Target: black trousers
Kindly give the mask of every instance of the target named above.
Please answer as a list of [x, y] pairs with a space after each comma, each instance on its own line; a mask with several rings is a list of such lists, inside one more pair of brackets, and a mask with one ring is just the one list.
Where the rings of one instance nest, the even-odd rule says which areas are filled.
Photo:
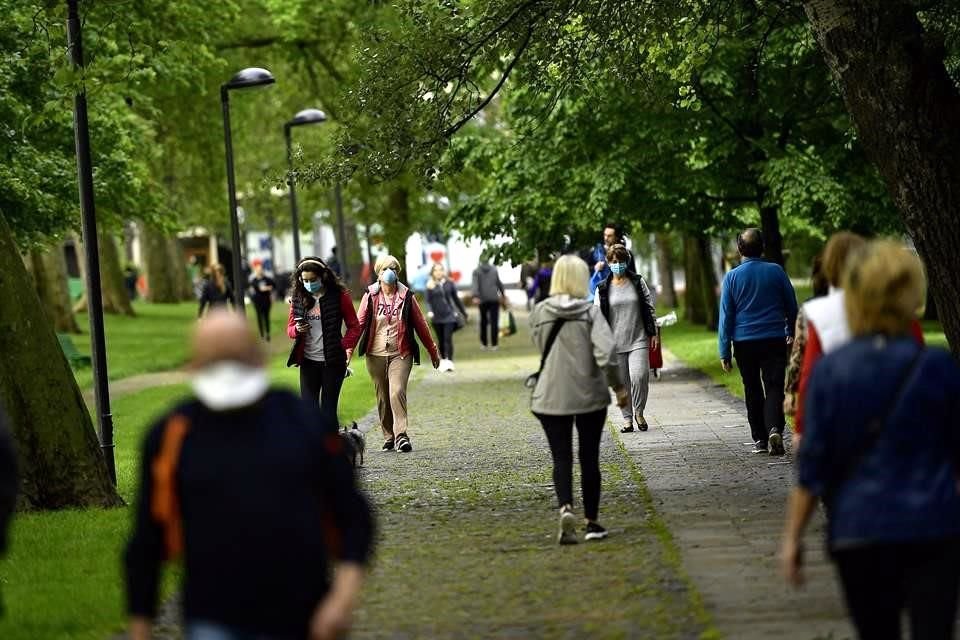
[[833, 556], [844, 591], [847, 607], [861, 640], [899, 640], [901, 636], [901, 613], [905, 608], [909, 615], [912, 640], [949, 640], [953, 639], [960, 575], [960, 541], [874, 545], [834, 552]]
[[753, 441], [767, 442], [769, 434], [773, 429], [782, 435], [785, 424], [785, 416], [783, 410], [785, 373], [788, 360], [788, 349], [784, 338], [734, 342], [734, 355], [744, 384], [747, 413]]
[[346, 364], [330, 365], [305, 358], [299, 367], [301, 396], [305, 401], [316, 404], [319, 400], [320, 411], [333, 428], [338, 428], [338, 407], [339, 397], [346, 370]]
[[573, 504], [572, 477], [572, 431], [575, 423], [578, 434], [579, 445], [578, 449], [581, 475], [584, 515], [589, 520], [596, 520], [598, 516], [601, 487], [601, 475], [599, 465], [599, 446], [606, 417], [606, 408], [592, 413], [562, 416], [535, 414], [540, 421], [547, 436], [553, 460], [553, 478], [559, 505]]
[[253, 305], [255, 309], [257, 318], [259, 333], [262, 338], [270, 338], [270, 322], [269, 318], [270, 314], [271, 304], [269, 300], [265, 302], [255, 299]]
[[453, 346], [453, 335], [456, 325], [455, 323], [442, 323], [432, 322], [437, 338], [438, 346], [441, 358], [446, 359], [453, 360], [454, 347]]
[[[482, 346], [497, 346], [499, 335], [499, 311], [500, 307], [498, 302], [482, 302], [479, 304], [480, 320], [480, 338]], [[488, 339], [488, 328], [490, 334]]]

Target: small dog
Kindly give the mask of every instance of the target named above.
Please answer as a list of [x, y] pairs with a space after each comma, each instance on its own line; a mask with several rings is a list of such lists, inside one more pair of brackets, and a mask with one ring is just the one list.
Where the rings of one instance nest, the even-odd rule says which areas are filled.
[[358, 456], [360, 465], [362, 465], [364, 460], [365, 444], [365, 439], [355, 420], [350, 426], [342, 426], [341, 431], [341, 435], [344, 439], [348, 447], [348, 457], [351, 461], [354, 468], [358, 466], [357, 462]]

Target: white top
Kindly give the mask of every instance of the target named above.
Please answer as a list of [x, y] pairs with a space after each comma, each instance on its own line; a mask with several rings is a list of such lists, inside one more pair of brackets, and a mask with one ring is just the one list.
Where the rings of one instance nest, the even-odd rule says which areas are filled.
[[852, 337], [846, 314], [844, 294], [842, 290], [831, 288], [829, 295], [809, 301], [802, 306], [808, 323], [815, 327], [824, 355], [842, 346], [850, 341]]
[[310, 330], [305, 339], [304, 357], [315, 362], [325, 362], [325, 354], [323, 344], [323, 333], [321, 309], [319, 302], [319, 298], [314, 297], [314, 306], [306, 314], [305, 321], [309, 323]]

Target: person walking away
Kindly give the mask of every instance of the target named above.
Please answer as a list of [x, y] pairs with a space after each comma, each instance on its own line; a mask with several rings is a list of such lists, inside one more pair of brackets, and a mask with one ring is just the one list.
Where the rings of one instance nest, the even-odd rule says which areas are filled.
[[908, 612], [912, 639], [951, 640], [954, 636], [960, 578], [960, 495], [957, 488], [960, 459], [960, 439], [957, 428], [960, 368], [947, 351], [919, 346], [910, 331], [917, 309], [924, 301], [924, 276], [918, 259], [899, 242], [875, 241], [862, 254], [851, 258], [843, 281], [844, 305], [852, 339], [819, 359], [810, 379], [805, 402], [805, 436], [798, 458], [797, 483], [790, 496], [780, 559], [787, 581], [797, 586], [803, 582], [803, 533], [821, 498], [827, 510], [827, 545], [844, 593], [847, 608], [861, 640], [901, 638], [901, 612]]
[[528, 291], [528, 296], [533, 297], [535, 303], [541, 302], [549, 297], [554, 261], [555, 260], [551, 259], [544, 263], [535, 276], [534, 283]]
[[[797, 383], [797, 404], [794, 417], [795, 450], [799, 447], [804, 430], [804, 402], [811, 373], [822, 355], [833, 351], [847, 343], [852, 338], [845, 308], [845, 296], [841, 286], [842, 278], [851, 258], [861, 252], [867, 242], [860, 236], [847, 231], [832, 235], [825, 248], [823, 269], [829, 284], [828, 295], [803, 304], [802, 313], [806, 319], [805, 334], [805, 346]], [[915, 315], [910, 326], [912, 335], [919, 345], [924, 345], [922, 327]]]
[[474, 303], [478, 305], [480, 316], [480, 338], [482, 350], [497, 350], [499, 337], [499, 310], [501, 305], [505, 305], [505, 292], [496, 268], [491, 264], [489, 256], [483, 256], [473, 275], [472, 292]]
[[[8, 543], [7, 532], [15, 510], [18, 485], [17, 460], [8, 417], [0, 406], [0, 557], [6, 552]], [[0, 593], [0, 618], [4, 613], [2, 595]]]
[[457, 313], [462, 314], [463, 321], [466, 322], [468, 312], [458, 294], [455, 284], [447, 278], [446, 271], [442, 264], [436, 263], [431, 268], [430, 277], [426, 285], [426, 302], [429, 310], [428, 315], [432, 322], [437, 338], [441, 358], [438, 370], [444, 372], [454, 371], [453, 354], [453, 334], [458, 327]]
[[259, 332], [261, 338], [270, 341], [270, 311], [276, 284], [272, 277], [267, 276], [261, 261], [253, 261], [253, 272], [249, 284], [249, 294], [256, 312]]
[[[806, 347], [806, 320], [802, 306], [798, 312], [795, 328], [794, 339], [791, 349], [785, 376], [784, 401], [784, 415], [791, 418], [795, 417], [800, 375], [800, 369]], [[823, 272], [823, 251], [813, 257], [811, 268], [812, 299], [827, 295], [829, 286]], [[798, 451], [799, 443], [798, 436], [795, 431], [793, 442], [794, 453]]]
[[[592, 273], [590, 282], [588, 299], [593, 300], [598, 285], [609, 278], [611, 273], [606, 256], [609, 248], [616, 244], [625, 245], [626, 236], [621, 225], [614, 222], [608, 222], [604, 227], [603, 231], [602, 242], [597, 243], [592, 250], [590, 266]], [[633, 255], [628, 252], [629, 257], [627, 263], [628, 270], [634, 273], [637, 272]]]
[[331, 253], [326, 262], [330, 269], [338, 278], [342, 278], [343, 274], [342, 267], [339, 261], [337, 253], [337, 246], [331, 246]]
[[203, 317], [205, 308], [225, 308], [228, 304], [233, 306], [233, 293], [231, 285], [226, 276], [225, 268], [220, 263], [215, 263], [210, 266], [210, 275], [203, 285], [201, 295], [199, 302], [198, 317]]
[[629, 270], [628, 263], [629, 252], [624, 245], [616, 244], [609, 248], [605, 257], [612, 274], [597, 287], [594, 303], [600, 310], [612, 329], [615, 345], [615, 357], [619, 366], [620, 376], [632, 400], [621, 409], [625, 423], [621, 429], [621, 433], [633, 432], [635, 427], [640, 431], [648, 431], [648, 425], [644, 413], [649, 391], [650, 371], [649, 353], [651, 347], [655, 348], [659, 339], [656, 323], [656, 313], [652, 294], [643, 277]]
[[721, 290], [719, 327], [719, 351], [723, 372], [731, 371], [731, 343], [744, 386], [747, 412], [755, 453], [769, 453], [774, 456], [784, 455], [783, 436], [785, 417], [783, 410], [785, 371], [798, 311], [794, 289], [782, 267], [762, 260], [763, 238], [760, 229], [750, 228], [738, 235], [737, 244], [743, 262], [725, 275]]
[[577, 256], [567, 255], [559, 258], [554, 269], [549, 298], [535, 307], [530, 316], [533, 341], [542, 355], [542, 368], [531, 395], [531, 410], [541, 423], [547, 437], [553, 461], [553, 480], [560, 508], [560, 526], [558, 542], [563, 545], [577, 543], [577, 519], [573, 510], [572, 479], [572, 432], [575, 425], [578, 436], [584, 515], [586, 520], [585, 541], [600, 540], [608, 535], [598, 518], [601, 487], [601, 475], [599, 465], [599, 447], [610, 399], [608, 387], [615, 389], [618, 407], [626, 407], [630, 397], [620, 379], [619, 369], [614, 356], [614, 337], [600, 310], [586, 299], [590, 275], [585, 262]]
[[200, 323], [193, 339], [192, 386], [195, 397], [180, 404], [150, 428], [143, 449], [133, 531], [124, 554], [129, 629], [132, 640], [148, 640], [155, 615], [163, 561], [183, 560], [183, 610], [186, 640], [241, 640], [253, 638], [339, 638], [348, 630], [373, 545], [373, 525], [369, 504], [359, 491], [335, 425], [288, 391], [269, 390], [265, 356], [242, 314], [215, 309]]
[[330, 423], [338, 424], [338, 402], [346, 371], [348, 358], [345, 344], [359, 336], [360, 327], [350, 294], [325, 262], [313, 255], [300, 260], [291, 279], [292, 297], [287, 326], [287, 335], [295, 341], [286, 366], [299, 366], [301, 398], [315, 406], [319, 403], [321, 412]]
[[368, 287], [361, 301], [358, 314], [360, 328], [356, 338], [352, 333], [344, 339], [348, 362], [355, 347], [365, 357], [367, 369], [374, 383], [379, 418], [384, 438], [383, 451], [395, 450], [406, 453], [413, 450], [408, 429], [407, 385], [413, 364], [420, 365], [420, 351], [416, 339], [420, 340], [429, 353], [433, 367], [439, 368], [440, 355], [415, 296], [407, 286], [399, 282], [400, 263], [393, 255], [381, 255], [375, 263], [376, 282]]

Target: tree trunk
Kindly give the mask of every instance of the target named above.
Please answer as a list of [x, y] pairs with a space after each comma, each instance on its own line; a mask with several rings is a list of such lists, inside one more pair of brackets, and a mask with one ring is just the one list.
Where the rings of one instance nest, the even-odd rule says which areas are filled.
[[170, 250], [165, 234], [160, 230], [143, 225], [141, 229], [141, 240], [143, 247], [148, 292], [147, 296], [149, 301], [155, 303], [174, 303], [179, 302], [177, 286], [173, 268], [170, 263]]
[[120, 314], [132, 317], [136, 315], [125, 287], [123, 270], [121, 266], [116, 240], [113, 236], [101, 230], [98, 234], [99, 238], [101, 285], [102, 289], [103, 307], [105, 313]]
[[103, 507], [123, 504], [110, 481], [91, 419], [69, 365], [59, 346], [50, 316], [33, 288], [5, 218], [0, 214], [0, 300], [16, 300], [17, 304], [0, 304], [0, 351], [4, 359], [4, 366], [0, 368], [0, 400], [11, 419], [18, 452], [21, 481], [20, 489], [23, 503], [32, 508]]
[[765, 206], [760, 208], [761, 220], [761, 229], [764, 239], [764, 256], [767, 261], [778, 264], [783, 267], [785, 263], [782, 244], [782, 236], [780, 231], [779, 216], [779, 210], [777, 207]]
[[655, 237], [658, 272], [658, 278], [661, 289], [657, 301], [657, 306], [663, 310], [675, 308], [677, 304], [677, 300], [674, 283], [673, 272], [674, 265], [673, 260], [672, 239], [669, 233], [656, 233]]
[[[399, 260], [402, 270], [406, 271], [406, 242], [411, 232], [410, 216], [409, 193], [405, 187], [399, 186], [390, 191], [388, 198], [388, 209], [384, 226], [384, 235], [386, 244], [391, 254]], [[405, 274], [402, 278], [407, 282], [412, 274]]]
[[29, 253], [30, 269], [40, 303], [47, 311], [52, 320], [54, 329], [58, 333], [68, 333], [77, 334], [81, 333], [73, 311], [68, 284], [66, 260], [62, 244], [58, 244], [45, 252], [34, 250]]
[[685, 234], [684, 239], [686, 289], [685, 297], [686, 305], [685, 317], [690, 323], [706, 325], [707, 329], [716, 329], [718, 325], [719, 309], [715, 288], [716, 284], [715, 273], [710, 252], [709, 239], [702, 235]]
[[188, 272], [183, 250], [178, 239], [174, 234], [167, 238], [169, 258], [169, 263], [171, 270], [171, 276], [175, 285], [177, 298], [181, 301], [190, 301], [194, 299], [193, 286]]
[[945, 67], [943, 43], [927, 42], [915, 6], [905, 0], [809, 0], [803, 3], [827, 62], [838, 81], [843, 97], [868, 157], [877, 165], [921, 257], [925, 261], [937, 309], [954, 356], [960, 358], [960, 231], [960, 101], [960, 94]]

